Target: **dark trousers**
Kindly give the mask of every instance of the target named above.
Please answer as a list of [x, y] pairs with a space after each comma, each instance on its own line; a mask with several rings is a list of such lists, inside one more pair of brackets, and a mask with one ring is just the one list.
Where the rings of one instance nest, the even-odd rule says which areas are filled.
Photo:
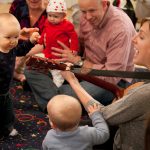
[[15, 120], [15, 116], [13, 107], [13, 103], [11, 97], [9, 93], [1, 95], [0, 96], [0, 135], [3, 136], [8, 136], [11, 131], [12, 131], [14, 124]]
[[[77, 96], [70, 86], [69, 84], [64, 84], [59, 88], [54, 84], [49, 74], [45, 74], [38, 72], [34, 70], [25, 70], [25, 73], [27, 81], [34, 95], [36, 101], [42, 111], [46, 112], [46, 109], [48, 101], [54, 96], [60, 94], [65, 94], [77, 98]], [[81, 81], [80, 83], [83, 88], [95, 99], [97, 100], [104, 105], [107, 105], [111, 103], [114, 98], [115, 97], [113, 93], [109, 91], [95, 85], [86, 81]]]
[[[60, 94], [65, 94], [77, 98], [77, 96], [70, 86], [69, 84], [64, 84], [59, 88], [54, 84], [52, 78], [51, 80], [50, 74], [44, 74], [34, 70], [25, 70], [25, 75], [28, 83], [34, 95], [36, 101], [42, 111], [46, 112], [46, 109], [48, 101], [54, 96]], [[115, 95], [111, 92], [95, 85], [86, 81], [81, 81], [80, 83], [83, 88], [95, 99], [99, 101], [101, 104], [106, 105], [110, 104], [115, 97]], [[117, 85], [124, 88], [128, 86], [128, 82], [121, 80]]]

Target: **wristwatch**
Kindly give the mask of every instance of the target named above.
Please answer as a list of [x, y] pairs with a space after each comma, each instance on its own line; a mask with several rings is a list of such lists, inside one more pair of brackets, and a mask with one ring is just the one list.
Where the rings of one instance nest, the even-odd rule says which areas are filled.
[[74, 64], [77, 66], [82, 67], [84, 63], [84, 58], [82, 58], [77, 62]]

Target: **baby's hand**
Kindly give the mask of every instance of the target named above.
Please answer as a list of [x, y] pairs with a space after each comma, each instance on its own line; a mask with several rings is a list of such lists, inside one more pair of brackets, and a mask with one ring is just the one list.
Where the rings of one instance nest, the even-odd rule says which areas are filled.
[[33, 32], [37, 32], [40, 30], [37, 28], [29, 28], [23, 27], [25, 28], [21, 29], [20, 33], [20, 37], [19, 38], [23, 40], [28, 40], [29, 39]]
[[87, 109], [88, 109], [89, 115], [90, 115], [95, 112], [100, 110], [100, 105], [96, 103], [92, 104], [94, 105], [89, 105]]
[[40, 35], [38, 32], [33, 32], [31, 36], [30, 35], [30, 39], [31, 43], [37, 43], [39, 41]]

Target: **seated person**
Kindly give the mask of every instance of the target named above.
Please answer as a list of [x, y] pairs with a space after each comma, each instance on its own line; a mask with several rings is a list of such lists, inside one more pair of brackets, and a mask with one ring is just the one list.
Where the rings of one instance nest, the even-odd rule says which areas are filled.
[[[129, 91], [128, 95], [125, 96], [111, 104], [107, 106], [103, 106], [100, 102], [101, 101], [96, 101], [90, 94], [85, 91], [76, 78], [71, 72], [67, 71], [66, 72], [62, 72], [63, 76], [70, 84], [70, 85], [75, 92], [78, 96], [81, 102], [85, 108], [86, 109], [90, 106], [95, 104], [95, 103], [100, 105], [100, 110], [99, 110], [103, 115], [104, 118], [108, 124], [112, 126], [117, 125], [119, 126], [119, 129], [116, 134], [114, 141], [113, 150], [131, 150], [129, 149], [136, 150], [144, 150], [145, 132], [146, 131], [145, 122], [148, 119], [147, 116], [150, 112], [150, 84], [149, 82], [136, 88]], [[138, 34], [133, 38], [133, 42], [136, 50], [137, 52], [135, 55], [134, 60], [135, 64], [147, 67], [149, 70], [150, 68], [150, 18], [147, 18], [143, 20], [142, 25], [140, 29]]]
[[[39, 33], [41, 34], [43, 30], [45, 19], [46, 21], [47, 14], [46, 12], [47, 0], [40, 0], [36, 1], [26, 0], [14, 0], [11, 5], [10, 8], [9, 12], [15, 16], [19, 22], [21, 27], [22, 28], [26, 27], [27, 28], [35, 28], [35, 27], [39, 28]], [[24, 75], [24, 71], [25, 63], [27, 58], [25, 57], [17, 57], [16, 59], [14, 75], [14, 78], [22, 82], [26, 80], [25, 76]], [[41, 47], [36, 46], [31, 49], [37, 52], [41, 51]], [[24, 38], [21, 40], [20, 38], [19, 43], [23, 42], [22, 41], [22, 40], [26, 40], [26, 38]]]
[[[84, 68], [89, 68], [101, 70], [113, 70], [132, 71], [134, 70], [133, 57], [135, 51], [131, 42], [132, 37], [136, 32], [132, 23], [130, 19], [124, 12], [117, 8], [111, 5], [111, 3], [107, 0], [103, 1], [99, 0], [79, 0], [78, 2], [81, 13], [79, 31], [80, 44], [84, 46], [83, 53], [83, 57], [79, 56], [73, 54], [71, 49], [63, 45], [61, 41], [57, 42], [63, 47], [61, 48], [56, 48], [52, 47], [52, 50], [56, 52], [51, 53], [54, 55], [62, 59], [56, 59], [56, 61], [65, 62], [69, 62], [80, 66]], [[58, 94], [64, 94], [72, 96], [77, 97], [73, 90], [70, 88], [69, 84], [64, 84], [58, 88], [50, 77], [50, 74], [46, 74], [39, 72], [36, 70], [25, 70], [26, 79], [33, 92], [35, 99], [42, 111], [46, 112], [47, 104], [49, 100], [54, 96]], [[82, 80], [81, 83], [87, 92], [91, 94], [94, 98], [99, 100], [102, 104], [106, 105], [110, 104], [115, 97], [113, 93], [101, 87], [99, 87], [94, 84]], [[131, 79], [124, 79], [113, 77], [99, 77], [100, 79], [105, 80], [121, 87], [126, 87], [131, 83]], [[84, 73], [87, 74], [86, 70]]]

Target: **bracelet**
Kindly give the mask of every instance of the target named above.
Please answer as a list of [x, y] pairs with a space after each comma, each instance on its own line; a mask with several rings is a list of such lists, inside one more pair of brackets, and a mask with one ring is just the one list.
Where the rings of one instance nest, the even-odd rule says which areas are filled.
[[[96, 100], [94, 99], [92, 99], [88, 101], [86, 105], [86, 110], [89, 110], [87, 109], [89, 106], [93, 106], [94, 104], [102, 106], [104, 106]], [[100, 108], [100, 110], [101, 110], [101, 109]]]

